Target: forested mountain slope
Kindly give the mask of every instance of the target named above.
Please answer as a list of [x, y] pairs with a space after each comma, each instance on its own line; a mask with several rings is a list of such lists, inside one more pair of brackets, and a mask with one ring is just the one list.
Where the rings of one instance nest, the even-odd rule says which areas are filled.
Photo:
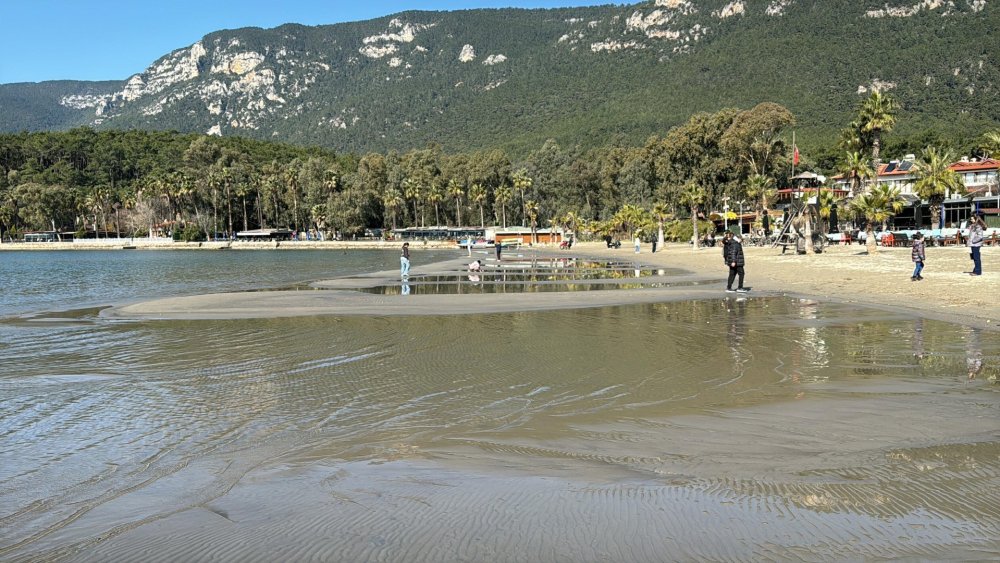
[[137, 128], [243, 136], [325, 146], [340, 151], [404, 150], [436, 143], [451, 151], [501, 147], [518, 154], [538, 147], [549, 137], [567, 145], [600, 146], [624, 139], [637, 144], [686, 120], [693, 113], [774, 101], [787, 107], [797, 116], [800, 146], [827, 146], [851, 118], [862, 95], [873, 87], [889, 91], [900, 104], [897, 135], [932, 134], [952, 139], [976, 136], [998, 124], [1000, 6], [992, 0], [658, 0], [634, 5], [542, 10], [503, 9], [444, 12], [406, 12], [375, 20], [314, 27], [289, 25], [267, 30], [252, 28], [215, 32], [154, 62], [147, 70], [119, 84], [75, 82], [0, 85], [0, 131], [63, 129], [85, 123], [101, 128]]

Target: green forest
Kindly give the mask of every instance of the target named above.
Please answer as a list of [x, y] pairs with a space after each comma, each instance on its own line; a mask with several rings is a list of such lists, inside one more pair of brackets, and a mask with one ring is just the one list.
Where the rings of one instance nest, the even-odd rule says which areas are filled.
[[[745, 110], [733, 108], [694, 114], [684, 123], [638, 144], [619, 142], [596, 148], [566, 147], [550, 139], [518, 159], [501, 149], [450, 153], [435, 145], [403, 152], [336, 153], [327, 149], [236, 138], [162, 132], [75, 129], [65, 132], [1, 134], [0, 143], [0, 231], [7, 240], [29, 231], [73, 232], [78, 236], [144, 236], [155, 231], [168, 231], [187, 241], [258, 228], [286, 228], [299, 231], [315, 230], [343, 237], [357, 236], [369, 228], [443, 225], [458, 226], [515, 225], [577, 229], [606, 233], [652, 232], [654, 223], [667, 221], [668, 238], [685, 239], [694, 227], [685, 220], [707, 209], [719, 209], [725, 198], [745, 201], [748, 211], [768, 208], [777, 187], [786, 185], [792, 169], [790, 135], [798, 120], [786, 107], [768, 101]], [[890, 133], [897, 124], [895, 105], [890, 97], [873, 94], [858, 110], [858, 119], [844, 126], [836, 157], [824, 172], [842, 171], [863, 178], [873, 166], [867, 153], [892, 153], [916, 140], [895, 138]], [[998, 133], [982, 138], [980, 151], [997, 151]], [[805, 157], [798, 170], [816, 169], [821, 163]], [[939, 146], [953, 156], [956, 146]]]

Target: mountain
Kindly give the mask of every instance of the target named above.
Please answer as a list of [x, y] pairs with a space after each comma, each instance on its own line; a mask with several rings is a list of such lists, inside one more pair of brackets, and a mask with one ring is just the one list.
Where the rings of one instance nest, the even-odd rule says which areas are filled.
[[772, 101], [785, 105], [798, 117], [800, 146], [828, 145], [853, 116], [861, 96], [874, 87], [891, 93], [901, 105], [896, 134], [967, 139], [999, 125], [996, 103], [1000, 81], [1000, 41], [992, 40], [1000, 26], [1000, 10], [993, 0], [658, 0], [634, 5], [538, 10], [498, 9], [445, 12], [406, 12], [375, 20], [314, 27], [287, 25], [272, 29], [249, 28], [214, 32], [195, 44], [173, 51], [122, 83], [62, 82], [0, 85], [0, 131], [63, 129], [87, 123], [99, 128], [137, 128], [243, 136], [325, 146], [341, 151], [403, 150], [436, 142], [452, 152], [500, 146], [516, 153], [539, 147], [546, 138], [587, 146], [627, 140], [640, 143], [650, 134], [662, 134], [694, 113]]

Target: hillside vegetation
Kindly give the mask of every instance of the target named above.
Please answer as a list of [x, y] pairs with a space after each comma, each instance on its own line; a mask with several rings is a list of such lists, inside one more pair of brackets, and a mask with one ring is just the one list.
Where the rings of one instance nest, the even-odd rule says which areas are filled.
[[996, 103], [1000, 81], [1000, 42], [989, 40], [1000, 27], [1000, 9], [990, 0], [893, 1], [819, 0], [661, 0], [632, 5], [544, 10], [475, 10], [448, 12], [406, 12], [374, 20], [315, 27], [288, 25], [268, 30], [253, 28], [215, 32], [152, 63], [146, 71], [121, 83], [54, 82], [0, 85], [0, 131], [59, 130], [85, 124], [104, 129], [141, 129], [220, 134], [327, 147], [338, 152], [403, 151], [435, 144], [449, 152], [501, 149], [522, 157], [552, 138], [562, 146], [587, 148], [624, 142], [638, 146], [698, 113], [775, 101], [796, 115], [798, 145], [822, 159], [862, 98], [874, 87], [891, 93], [899, 103], [898, 139], [941, 140], [960, 146], [999, 124]]

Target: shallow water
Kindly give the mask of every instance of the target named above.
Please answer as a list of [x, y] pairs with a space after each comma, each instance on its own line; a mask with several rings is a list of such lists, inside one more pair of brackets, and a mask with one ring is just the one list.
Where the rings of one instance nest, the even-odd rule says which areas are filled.
[[998, 373], [1000, 335], [939, 322], [808, 300], [755, 297], [578, 310], [427, 318], [308, 318], [224, 321], [109, 321], [83, 309], [43, 322], [0, 322], [0, 559], [165, 560], [573, 560], [933, 558], [988, 558], [1000, 555], [1000, 395], [989, 379]]

